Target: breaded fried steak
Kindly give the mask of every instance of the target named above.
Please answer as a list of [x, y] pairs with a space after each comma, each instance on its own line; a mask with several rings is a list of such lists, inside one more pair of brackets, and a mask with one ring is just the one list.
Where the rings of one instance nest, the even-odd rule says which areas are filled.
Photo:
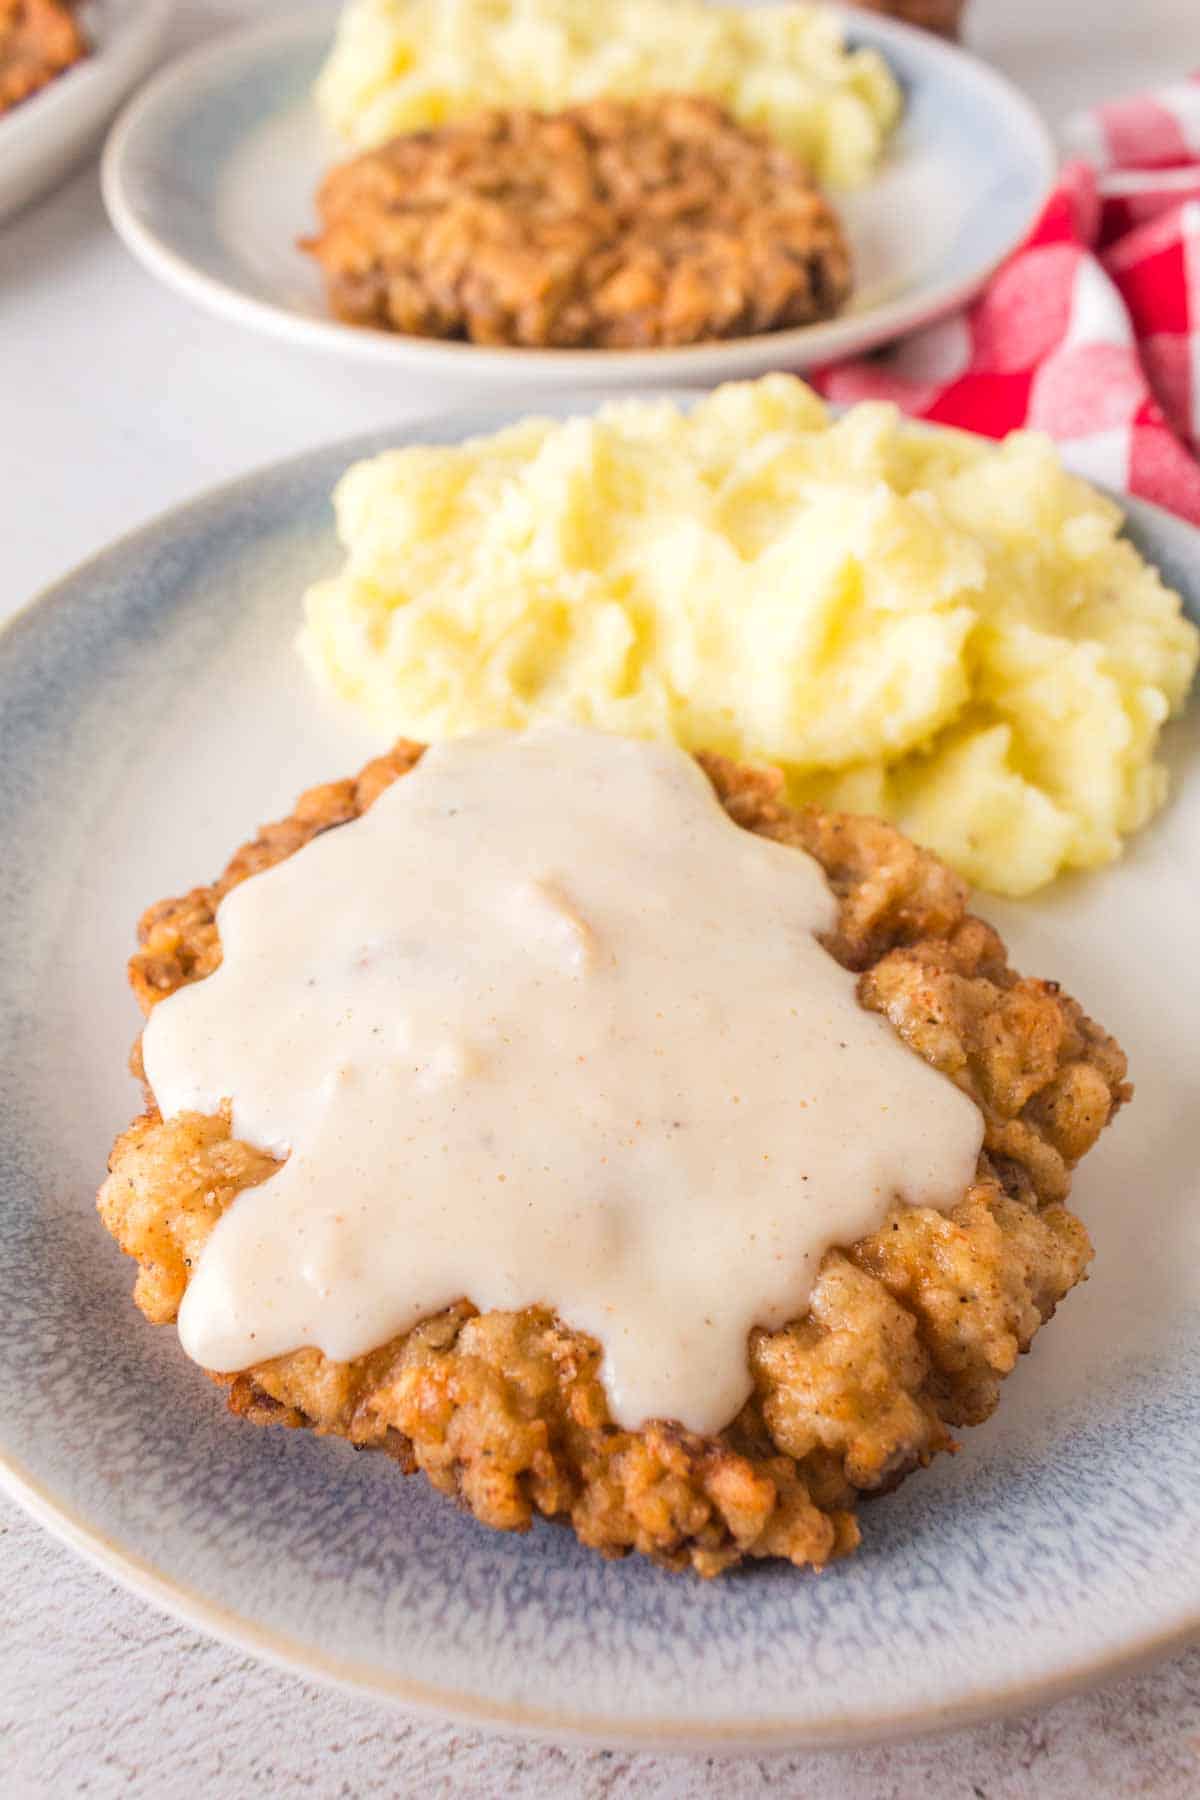
[[[713, 1576], [745, 1557], [777, 1556], [817, 1567], [857, 1545], [856, 1500], [888, 1488], [951, 1444], [951, 1429], [984, 1420], [996, 1405], [1001, 1380], [1090, 1262], [1088, 1233], [1066, 1205], [1072, 1169], [1129, 1093], [1122, 1050], [1051, 982], [1016, 976], [994, 931], [965, 911], [966, 887], [940, 863], [879, 820], [786, 808], [776, 776], [705, 755], [698, 759], [729, 819], [747, 832], [807, 851], [824, 871], [839, 912], [825, 949], [857, 978], [860, 1004], [886, 1018], [909, 1047], [963, 1090], [981, 1110], [985, 1135], [974, 1182], [948, 1211], [893, 1205], [879, 1230], [824, 1256], [805, 1317], [748, 1339], [752, 1394], [730, 1425], [708, 1437], [663, 1420], [629, 1430], [615, 1425], [601, 1374], [601, 1344], [543, 1306], [481, 1313], [467, 1296], [353, 1361], [335, 1361], [312, 1346], [213, 1377], [227, 1385], [231, 1410], [255, 1422], [305, 1426], [386, 1451], [498, 1529], [527, 1529], [535, 1512], [571, 1524], [583, 1542], [610, 1556], [638, 1549], [665, 1565]], [[210, 1232], [243, 1191], [270, 1180], [280, 1163], [232, 1134], [229, 1110], [162, 1118], [147, 1090], [148, 1109], [116, 1142], [98, 1204], [106, 1227], [139, 1266], [134, 1298], [149, 1321], [174, 1322]], [[215, 971], [223, 959], [215, 909], [231, 889], [362, 814], [421, 758], [421, 747], [403, 742], [352, 779], [310, 790], [289, 818], [263, 829], [214, 884], [149, 908], [129, 972], [142, 1012]]]
[[317, 198], [322, 230], [303, 245], [322, 264], [333, 311], [347, 322], [481, 344], [555, 348], [628, 348], [681, 345], [810, 324], [838, 312], [850, 292], [850, 254], [839, 222], [798, 158], [701, 96], [670, 95], [636, 100], [598, 99], [553, 115], [515, 108], [397, 137], [330, 171]]

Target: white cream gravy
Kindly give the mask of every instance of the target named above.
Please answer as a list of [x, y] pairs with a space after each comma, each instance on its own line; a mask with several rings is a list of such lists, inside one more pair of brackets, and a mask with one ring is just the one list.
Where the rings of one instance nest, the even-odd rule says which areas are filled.
[[877, 1229], [893, 1201], [947, 1208], [973, 1179], [983, 1128], [978, 1108], [857, 1002], [854, 979], [816, 941], [837, 913], [821, 869], [810, 857], [735, 827], [692, 758], [669, 747], [548, 725], [521, 735], [490, 734], [437, 745], [366, 814], [234, 889], [218, 909], [224, 960], [214, 975], [159, 1004], [145, 1027], [144, 1067], [163, 1116], [231, 1104], [234, 1134], [287, 1160], [269, 1181], [240, 1195], [210, 1235], [180, 1309], [180, 1339], [199, 1364], [225, 1373], [310, 1344], [339, 1360], [359, 1356], [464, 1295], [485, 1311], [543, 1304], [603, 1346], [602, 1374], [614, 1420], [630, 1428], [657, 1417], [706, 1433], [727, 1425], [750, 1393], [747, 1334], [803, 1315], [824, 1252]]

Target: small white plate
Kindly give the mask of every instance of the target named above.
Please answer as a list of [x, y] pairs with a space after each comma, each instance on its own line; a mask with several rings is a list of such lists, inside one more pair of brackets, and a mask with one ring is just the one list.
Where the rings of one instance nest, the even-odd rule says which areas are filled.
[[89, 56], [26, 100], [0, 116], [0, 220], [56, 184], [91, 147], [124, 98], [150, 66], [161, 43], [169, 12], [168, 0], [92, 0], [79, 15], [91, 47]]
[[[382, 746], [351, 719], [318, 703], [293, 647], [302, 590], [339, 563], [329, 492], [349, 461], [391, 442], [448, 442], [510, 422], [517, 414], [474, 411], [323, 449], [249, 476], [145, 527], [68, 577], [0, 634], [0, 1362], [0, 1480], [56, 1533], [147, 1598], [251, 1651], [399, 1702], [542, 1735], [715, 1750], [852, 1741], [936, 1729], [1009, 1707], [1034, 1705], [1176, 1644], [1200, 1628], [1200, 1233], [1197, 901], [1200, 873], [1200, 708], [1168, 732], [1174, 799], [1119, 863], [1021, 904], [984, 902], [1022, 970], [1059, 977], [1127, 1046], [1137, 1097], [1078, 1172], [1073, 1200], [1096, 1244], [1096, 1265], [1007, 1383], [996, 1417], [893, 1495], [862, 1507], [863, 1549], [818, 1577], [776, 1562], [705, 1584], [634, 1559], [611, 1565], [546, 1523], [522, 1539], [488, 1531], [392, 1462], [307, 1433], [256, 1429], [229, 1416], [221, 1393], [182, 1355], [175, 1331], [148, 1327], [130, 1300], [131, 1268], [99, 1226], [93, 1199], [112, 1137], [139, 1105], [124, 1059], [139, 1022], [123, 971], [141, 908], [212, 874], [261, 821], [284, 814], [302, 787], [354, 769]], [[1200, 533], [1151, 507], [1129, 503], [1129, 533], [1200, 616]], [[564, 415], [589, 403], [566, 394], [543, 410]]]
[[448, 343], [345, 325], [328, 316], [318, 268], [295, 244], [315, 223], [313, 199], [323, 167], [336, 158], [319, 126], [310, 91], [332, 37], [330, 21], [311, 14], [222, 39], [181, 59], [158, 76], [121, 116], [106, 148], [103, 173], [106, 204], [116, 229], [151, 272], [211, 310], [292, 341], [459, 383], [687, 383], [750, 376], [774, 367], [805, 368], [877, 346], [962, 304], [1026, 235], [1046, 197], [1056, 161], [1048, 134], [1029, 103], [992, 70], [925, 34], [862, 12], [844, 14], [850, 39], [881, 51], [905, 89], [905, 113], [877, 177], [856, 193], [835, 195], [855, 251], [858, 290], [845, 315], [823, 324], [695, 347], [633, 351], [542, 351]]

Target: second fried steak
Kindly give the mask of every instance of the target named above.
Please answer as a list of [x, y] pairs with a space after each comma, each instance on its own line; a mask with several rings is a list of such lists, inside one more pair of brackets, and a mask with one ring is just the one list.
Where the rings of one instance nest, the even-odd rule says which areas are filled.
[[[1001, 1381], [1091, 1259], [1086, 1229], [1066, 1207], [1072, 1169], [1128, 1094], [1123, 1053], [1054, 983], [1017, 977], [995, 932], [965, 912], [965, 886], [942, 865], [882, 822], [784, 807], [776, 779], [711, 757], [701, 760], [728, 814], [741, 827], [804, 849], [821, 863], [840, 906], [830, 952], [858, 973], [861, 1003], [885, 1014], [911, 1047], [970, 1094], [985, 1115], [985, 1145], [974, 1184], [950, 1213], [897, 1207], [877, 1234], [825, 1257], [807, 1316], [776, 1332], [755, 1331], [748, 1347], [756, 1391], [734, 1423], [711, 1439], [660, 1422], [622, 1431], [609, 1420], [597, 1344], [543, 1308], [479, 1314], [468, 1298], [366, 1356], [339, 1364], [310, 1347], [225, 1377], [232, 1409], [256, 1422], [307, 1426], [385, 1450], [499, 1529], [525, 1529], [536, 1512], [570, 1523], [584, 1542], [610, 1556], [637, 1549], [668, 1565], [712, 1575], [745, 1557], [779, 1556], [816, 1567], [856, 1545], [858, 1497], [886, 1489], [951, 1443], [950, 1428], [982, 1421], [995, 1408]], [[164, 1122], [152, 1105], [115, 1145], [99, 1204], [106, 1226], [140, 1266], [134, 1297], [149, 1320], [172, 1322], [205, 1241], [224, 1209], [277, 1168], [273, 1158], [232, 1137], [228, 1116], [190, 1114]], [[143, 1011], [221, 964], [216, 908], [228, 890], [362, 812], [418, 759], [419, 748], [404, 743], [354, 778], [316, 789], [236, 855], [218, 882], [149, 909], [130, 975]]]
[[800, 161], [705, 98], [667, 96], [640, 100], [601, 99], [551, 116], [527, 110], [492, 111], [468, 122], [402, 136], [331, 171], [318, 196], [322, 230], [306, 244], [324, 268], [333, 311], [348, 321], [417, 335], [532, 347], [631, 347], [685, 344], [812, 323], [837, 311], [850, 291], [850, 258], [840, 226]]

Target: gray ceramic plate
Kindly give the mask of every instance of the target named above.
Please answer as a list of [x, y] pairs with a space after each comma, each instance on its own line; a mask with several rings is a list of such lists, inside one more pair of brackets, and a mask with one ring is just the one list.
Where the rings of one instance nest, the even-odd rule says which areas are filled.
[[[48, 1525], [136, 1590], [199, 1625], [298, 1668], [406, 1702], [549, 1734], [714, 1747], [826, 1742], [927, 1728], [1044, 1698], [1174, 1643], [1200, 1624], [1200, 1212], [1197, 1207], [1200, 817], [1197, 709], [1171, 736], [1175, 800], [1116, 870], [1064, 883], [1038, 904], [990, 907], [1024, 967], [1062, 977], [1129, 1046], [1139, 1097], [1080, 1174], [1076, 1198], [1098, 1244], [1097, 1267], [1010, 1382], [999, 1416], [931, 1470], [865, 1510], [862, 1553], [818, 1578], [771, 1566], [705, 1586], [637, 1562], [605, 1565], [550, 1526], [518, 1539], [490, 1534], [389, 1463], [301, 1434], [255, 1430], [227, 1416], [221, 1396], [180, 1354], [173, 1331], [148, 1328], [130, 1304], [130, 1268], [101, 1231], [91, 1201], [112, 1135], [137, 1107], [123, 1060], [138, 1023], [122, 969], [142, 904], [216, 872], [233, 846], [312, 780], [353, 768], [375, 745], [334, 713], [317, 712], [292, 647], [301, 587], [337, 562], [328, 493], [345, 463], [374, 446], [363, 441], [316, 452], [223, 489], [120, 543], [33, 605], [0, 637], [0, 890], [5, 928], [0, 957], [0, 1465], [5, 1481]], [[1198, 609], [1200, 535], [1148, 508], [1133, 507], [1131, 530]], [[445, 421], [392, 438], [459, 436], [463, 424]]]

